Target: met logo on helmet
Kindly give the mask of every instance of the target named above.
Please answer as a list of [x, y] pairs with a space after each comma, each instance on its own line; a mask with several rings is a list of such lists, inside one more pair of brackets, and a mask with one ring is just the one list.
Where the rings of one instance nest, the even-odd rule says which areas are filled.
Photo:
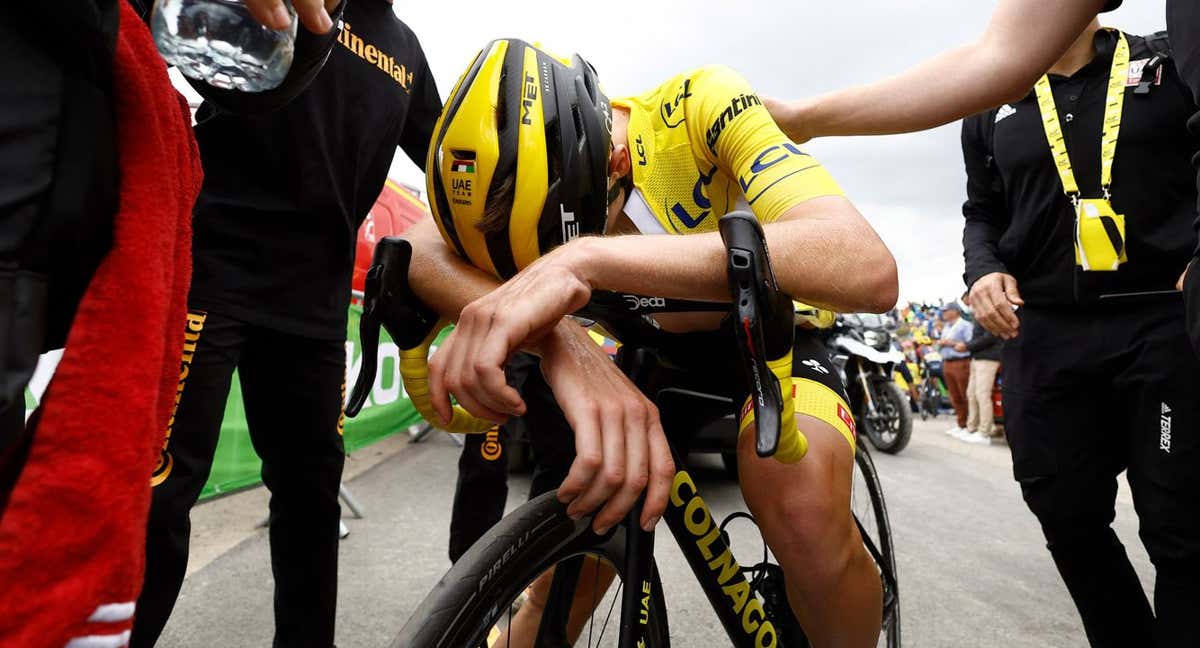
[[531, 115], [533, 104], [537, 99], [538, 93], [538, 86], [537, 79], [533, 76], [527, 73], [524, 78], [522, 96], [522, 108], [521, 123], [524, 125], [531, 125]]
[[562, 229], [562, 239], [563, 243], [568, 242], [579, 236], [579, 227], [573, 211], [566, 211], [564, 207], [560, 203], [560, 213]]

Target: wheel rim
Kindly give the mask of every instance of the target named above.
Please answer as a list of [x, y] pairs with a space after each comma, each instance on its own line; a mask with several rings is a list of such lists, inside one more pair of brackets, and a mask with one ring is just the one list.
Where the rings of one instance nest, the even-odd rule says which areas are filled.
[[[540, 634], [555, 637], [565, 629], [552, 627], [559, 625], [542, 613], [551, 608], [549, 601], [544, 600], [551, 587], [552, 570], [569, 565], [570, 561], [584, 559], [576, 582], [575, 601], [577, 606], [591, 607], [591, 611], [577, 628], [567, 625], [568, 645], [584, 648], [613, 648], [617, 646], [619, 634], [620, 600], [623, 590], [623, 583], [612, 561], [603, 554], [588, 551], [575, 553], [564, 557], [525, 584], [511, 602], [499, 601], [491, 613], [483, 619], [477, 634], [468, 645], [477, 648], [515, 648], [533, 645], [536, 638], [540, 637], [540, 645], [558, 645], [556, 641]], [[612, 574], [611, 585], [605, 583], [603, 576], [605, 570]], [[542, 594], [535, 594], [534, 589], [540, 587]]]
[[[890, 533], [885, 536], [883, 532], [886, 527], [886, 519], [881, 520], [873, 502], [862, 464], [866, 463], [873, 472], [873, 467], [869, 454], [864, 458], [856, 457], [851, 497], [851, 509], [860, 527], [860, 532], [867, 536], [885, 562], [894, 570], [894, 556]], [[883, 647], [897, 646], [899, 641], [899, 618], [897, 593], [882, 573], [880, 578], [884, 580], [885, 602], [890, 598], [891, 602], [889, 608], [885, 609], [885, 623], [876, 646]], [[859, 454], [866, 452], [860, 449]]]

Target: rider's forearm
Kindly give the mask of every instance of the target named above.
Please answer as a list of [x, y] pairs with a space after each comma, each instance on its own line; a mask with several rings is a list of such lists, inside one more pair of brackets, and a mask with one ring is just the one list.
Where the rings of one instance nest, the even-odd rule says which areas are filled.
[[[763, 225], [774, 271], [783, 291], [806, 303], [841, 311], [884, 311], [894, 306], [897, 296], [896, 266], [891, 254], [875, 232], [842, 196], [812, 199], [784, 214], [784, 221]], [[718, 232], [683, 236], [648, 236], [590, 237], [574, 241], [563, 250], [582, 277], [592, 288], [684, 299], [727, 300], [726, 252]], [[797, 210], [805, 215], [790, 218]]]
[[[466, 305], [492, 291], [502, 283], [498, 279], [478, 269], [458, 256], [445, 242], [431, 219], [423, 218], [404, 233], [414, 249], [409, 272], [409, 284], [419, 299], [446, 319], [456, 321]], [[587, 332], [573, 320], [564, 318], [546, 339], [536, 341], [525, 350], [542, 356], [543, 344], [568, 342], [573, 339], [587, 339]]]
[[975, 41], [935, 56], [899, 74], [868, 85], [851, 88], [819, 97], [781, 104], [773, 116], [785, 132], [799, 140], [824, 136], [893, 134], [921, 130], [939, 126], [1023, 96], [1031, 89], [1037, 79], [1062, 55], [1104, 4], [1104, 0], [1075, 0], [1056, 2], [1041, 0], [1002, 0], [983, 34]]
[[457, 320], [463, 308], [472, 301], [490, 292], [500, 285], [499, 280], [463, 260], [445, 243], [431, 218], [425, 217], [406, 230], [404, 236], [412, 245], [413, 250], [409, 273], [409, 282], [416, 296], [443, 317], [452, 321]]

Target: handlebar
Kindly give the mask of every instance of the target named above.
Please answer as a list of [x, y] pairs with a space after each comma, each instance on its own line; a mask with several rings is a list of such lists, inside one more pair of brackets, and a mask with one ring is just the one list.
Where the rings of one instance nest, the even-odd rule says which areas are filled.
[[[727, 250], [727, 272], [740, 360], [751, 394], [740, 428], [745, 428], [749, 421], [757, 421], [756, 453], [763, 457], [775, 455], [780, 461], [794, 462], [804, 456], [808, 446], [800, 434], [780, 434], [784, 421], [794, 429], [794, 405], [791, 372], [794, 322], [791, 298], [780, 290], [773, 274], [761, 224], [748, 212], [733, 212], [719, 219], [720, 234]], [[352, 417], [359, 413], [375, 380], [380, 324], [385, 328], [400, 349], [400, 371], [405, 387], [417, 411], [428, 420], [437, 421], [429, 395], [427, 353], [438, 332], [446, 324], [411, 291], [407, 277], [412, 251], [408, 241], [394, 236], [378, 241], [366, 280], [360, 325], [363, 359], [345, 414]], [[634, 331], [656, 331], [641, 315], [665, 312], [731, 312], [730, 304], [595, 291], [586, 313], [602, 312], [608, 328], [628, 345], [641, 336]], [[495, 423], [477, 418], [456, 405], [450, 425], [438, 425], [453, 433], [478, 433], [490, 429]]]
[[[408, 271], [412, 254], [411, 244], [407, 240], [396, 237], [386, 237], [377, 243], [373, 256], [372, 265], [366, 276], [363, 299], [363, 313], [360, 319], [360, 338], [363, 356], [360, 371], [345, 410], [347, 416], [354, 417], [360, 412], [374, 383], [377, 371], [377, 353], [381, 323], [400, 350], [400, 374], [407, 393], [416, 410], [428, 421], [438, 421], [429, 390], [428, 354], [434, 340], [445, 324], [434, 311], [423, 304], [411, 290], [408, 280]], [[448, 431], [459, 433], [479, 433], [494, 427], [494, 423], [476, 417], [455, 404], [450, 423], [441, 426]]]

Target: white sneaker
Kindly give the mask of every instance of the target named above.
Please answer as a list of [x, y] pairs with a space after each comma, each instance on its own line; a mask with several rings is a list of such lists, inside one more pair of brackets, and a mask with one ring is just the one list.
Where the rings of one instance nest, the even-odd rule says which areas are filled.
[[991, 438], [978, 432], [973, 432], [960, 437], [961, 440], [967, 443], [981, 445], [991, 445], [992, 443]]
[[965, 435], [969, 434], [967, 430], [956, 426], [945, 431], [947, 435], [957, 439], [962, 439]]

